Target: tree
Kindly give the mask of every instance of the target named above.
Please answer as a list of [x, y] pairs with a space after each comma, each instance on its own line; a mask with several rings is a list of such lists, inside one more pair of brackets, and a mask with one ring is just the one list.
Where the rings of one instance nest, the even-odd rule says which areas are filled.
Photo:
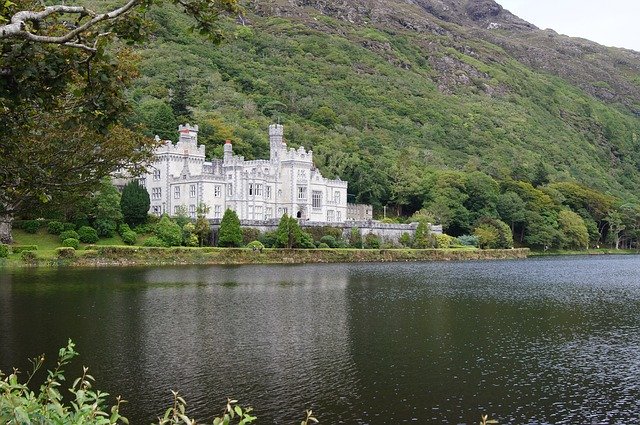
[[482, 217], [477, 222], [474, 234], [478, 238], [478, 242], [481, 248], [502, 249], [513, 248], [513, 238], [511, 228], [501, 220], [490, 217]]
[[302, 232], [297, 220], [293, 217], [289, 217], [285, 212], [281, 218], [276, 232], [277, 232], [276, 238], [278, 247], [283, 248], [294, 248], [299, 246], [301, 242]]
[[163, 242], [165, 246], [180, 246], [183, 241], [183, 232], [181, 228], [177, 223], [170, 219], [168, 215], [164, 214], [155, 227], [155, 235]]
[[150, 199], [149, 194], [145, 188], [138, 183], [138, 181], [134, 180], [125, 185], [122, 191], [120, 202], [120, 207], [124, 221], [131, 227], [133, 227], [146, 222], [150, 205]]
[[242, 246], [243, 238], [239, 219], [234, 210], [227, 209], [224, 214], [220, 224], [218, 239], [218, 246], [223, 247], [238, 247]]
[[197, 218], [195, 224], [195, 229], [194, 231], [198, 238], [199, 246], [203, 246], [205, 242], [207, 242], [211, 233], [211, 226], [209, 222], [206, 218], [206, 215], [209, 211], [209, 207], [205, 204], [199, 204], [197, 211]]
[[618, 210], [613, 210], [605, 217], [605, 221], [609, 224], [609, 237], [612, 241], [614, 245], [616, 250], [619, 249], [621, 232], [625, 230], [626, 226], [623, 220], [622, 214]]
[[120, 194], [109, 178], [104, 178], [98, 191], [94, 194], [93, 203], [93, 209], [92, 216], [93, 226], [96, 230], [99, 236], [104, 237], [114, 237], [117, 227], [122, 221], [123, 217], [120, 208], [120, 202], [121, 198]]
[[170, 101], [170, 105], [174, 116], [179, 122], [188, 122], [193, 120], [193, 116], [188, 106], [188, 92], [189, 86], [187, 81], [184, 77], [180, 76], [177, 80], [175, 85], [172, 90], [172, 96]]
[[[135, 55], [121, 42], [118, 49], [108, 49], [110, 42], [118, 38], [128, 41], [142, 40], [146, 28], [144, 13], [154, 0], [124, 0], [112, 9], [101, 12], [84, 7], [64, 3], [46, 6], [25, 0], [16, 0], [12, 2], [3, 2], [0, 10], [0, 141], [0, 241], [11, 242], [12, 224], [15, 216], [40, 204], [59, 197], [70, 190], [89, 195], [95, 189], [101, 178], [118, 169], [140, 163], [149, 158], [155, 145], [154, 141], [123, 127], [121, 123], [128, 110], [124, 92], [127, 85], [136, 75]], [[220, 39], [220, 32], [213, 27], [221, 11], [237, 12], [236, 0], [171, 0], [196, 18], [196, 28], [210, 32], [215, 39]]]
[[589, 239], [589, 234], [586, 226], [582, 218], [574, 212], [567, 210], [562, 210], [558, 215], [558, 219], [559, 229], [563, 236], [563, 247], [578, 249], [585, 249], [588, 247]]

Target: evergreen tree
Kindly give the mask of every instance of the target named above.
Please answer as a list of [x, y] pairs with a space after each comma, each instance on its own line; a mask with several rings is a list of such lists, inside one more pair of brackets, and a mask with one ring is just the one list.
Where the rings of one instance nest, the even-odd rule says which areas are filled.
[[170, 103], [171, 108], [176, 119], [180, 122], [188, 122], [193, 120], [192, 114], [188, 107], [188, 91], [189, 87], [187, 81], [183, 77], [179, 77], [175, 85], [172, 90], [173, 94]]
[[290, 217], [285, 213], [281, 219], [278, 226], [276, 240], [277, 238], [277, 246], [281, 248], [295, 248], [300, 246], [302, 235], [301, 229], [297, 221], [294, 217]]
[[152, 135], [158, 135], [163, 140], [170, 140], [174, 139], [177, 131], [177, 120], [171, 108], [164, 101], [155, 105], [148, 118], [146, 124], [149, 130]]
[[218, 242], [218, 246], [223, 247], [240, 247], [243, 241], [241, 228], [240, 225], [240, 221], [235, 211], [227, 208], [220, 224]]
[[121, 196], [120, 203], [120, 207], [124, 221], [131, 227], [133, 227], [146, 222], [148, 213], [150, 206], [150, 199], [149, 194], [146, 189], [139, 184], [138, 181], [132, 181], [124, 186]]

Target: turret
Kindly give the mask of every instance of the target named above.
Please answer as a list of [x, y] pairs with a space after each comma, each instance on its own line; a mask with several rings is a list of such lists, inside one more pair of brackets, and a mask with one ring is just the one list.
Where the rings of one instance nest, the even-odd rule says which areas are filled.
[[223, 160], [226, 162], [230, 160], [231, 160], [233, 154], [232, 149], [232, 145], [231, 140], [226, 140], [223, 150]]
[[188, 123], [184, 125], [179, 125], [179, 142], [194, 142], [197, 146], [198, 125], [192, 126]]
[[280, 159], [280, 153], [282, 149], [285, 144], [283, 141], [283, 126], [279, 124], [271, 124], [269, 127], [270, 151], [270, 157], [271, 161]]

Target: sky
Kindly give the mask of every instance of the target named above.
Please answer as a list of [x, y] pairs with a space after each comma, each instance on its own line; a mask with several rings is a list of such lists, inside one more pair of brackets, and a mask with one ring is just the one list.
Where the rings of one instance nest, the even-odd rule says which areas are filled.
[[607, 46], [622, 47], [640, 51], [640, 26], [638, 22], [640, 15], [640, 0], [495, 0], [502, 6], [514, 14], [542, 29], [550, 28], [559, 33], [571, 36], [585, 38]]

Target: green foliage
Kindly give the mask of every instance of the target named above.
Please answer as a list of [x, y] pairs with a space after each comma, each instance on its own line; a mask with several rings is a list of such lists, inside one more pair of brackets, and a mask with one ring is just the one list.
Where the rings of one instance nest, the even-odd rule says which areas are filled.
[[87, 226], [83, 226], [77, 232], [80, 242], [92, 244], [98, 242], [99, 238], [96, 230], [91, 227]]
[[277, 247], [284, 248], [299, 248], [301, 244], [302, 232], [300, 227], [296, 218], [290, 217], [285, 213], [281, 218], [276, 233]]
[[121, 237], [123, 241], [126, 245], [134, 245], [137, 241], [137, 235], [135, 231], [129, 230], [130, 231], [126, 231], [122, 232]]
[[79, 233], [74, 230], [68, 230], [60, 233], [59, 236], [61, 242], [65, 240], [71, 238], [80, 240], [79, 239]]
[[479, 245], [479, 241], [477, 237], [473, 235], [462, 235], [458, 237], [457, 236], [457, 240], [460, 245], [465, 246], [469, 246], [478, 247]]
[[319, 243], [317, 247], [317, 248], [322, 249], [327, 249], [331, 248], [328, 244], [324, 243]]
[[141, 224], [144, 224], [147, 219], [148, 213], [150, 206], [150, 199], [149, 194], [145, 188], [139, 184], [137, 180], [133, 180], [124, 186], [121, 196], [120, 203], [120, 209], [124, 220], [129, 226], [134, 227]]
[[203, 246], [209, 242], [209, 238], [211, 234], [211, 226], [209, 222], [205, 216], [206, 212], [201, 205], [201, 209], [199, 213], [195, 223], [195, 227], [194, 231], [198, 238], [199, 246]]
[[455, 244], [456, 238], [446, 234], [437, 234], [435, 235], [437, 247], [441, 249], [446, 249], [450, 248]]
[[76, 253], [76, 248], [72, 246], [68, 246], [60, 247], [55, 249], [56, 255], [59, 258], [74, 258]]
[[59, 235], [64, 230], [64, 225], [62, 222], [56, 221], [50, 221], [47, 226], [47, 230], [49, 234], [55, 235]]
[[155, 236], [153, 236], [148, 238], [143, 242], [143, 246], [150, 247], [167, 247], [169, 246], [164, 240], [159, 237]]
[[155, 229], [155, 235], [163, 242], [164, 246], [181, 246], [183, 239], [183, 235], [182, 230], [178, 224], [172, 220], [166, 215], [163, 215], [160, 221], [156, 224]]
[[256, 240], [255, 240], [250, 242], [246, 245], [248, 249], [249, 248], [253, 249], [255, 252], [256, 250], [261, 252], [265, 247], [260, 241]]
[[419, 249], [433, 248], [438, 244], [437, 239], [434, 239], [430, 232], [427, 222], [422, 218], [418, 223], [411, 246], [414, 248]]
[[51, 423], [80, 424], [84, 423], [103, 424], [128, 423], [126, 419], [119, 414], [120, 403], [124, 401], [117, 397], [115, 405], [109, 408], [106, 404], [106, 398], [109, 394], [92, 390], [94, 378], [88, 374], [88, 368], [84, 367], [82, 376], [75, 380], [68, 390], [71, 394], [71, 399], [69, 403], [65, 404], [61, 387], [66, 380], [64, 368], [79, 354], [75, 351], [75, 345], [70, 339], [67, 346], [60, 349], [55, 369], [47, 371], [46, 378], [37, 391], [31, 391], [29, 384], [43, 366], [45, 359], [43, 355], [32, 360], [33, 369], [28, 373], [26, 381], [22, 384], [18, 379], [17, 371], [7, 375], [0, 374], [0, 412], [0, 423]]
[[[315, 246], [313, 238], [311, 234], [305, 231], [301, 231], [299, 247], [303, 249], [311, 249], [315, 248]], [[341, 243], [340, 242], [342, 241], [340, 241], [336, 243], [336, 247], [342, 247]]]
[[[35, 251], [31, 250], [21, 251], [21, 260], [26, 263], [30, 264], [36, 262], [37, 258], [37, 255]], [[14, 249], [14, 253], [16, 252]]]
[[93, 203], [93, 226], [100, 237], [110, 238], [114, 236], [120, 222], [122, 222], [122, 213], [120, 209], [120, 202], [121, 196], [109, 178], [105, 178], [101, 182], [99, 190], [94, 194]]
[[260, 232], [258, 229], [246, 227], [241, 229], [242, 233], [243, 243], [244, 245], [248, 245], [251, 241], [258, 240], [260, 236]]
[[243, 245], [242, 232], [240, 225], [240, 221], [235, 211], [227, 208], [220, 223], [218, 238], [218, 246], [223, 247], [239, 247]]
[[30, 251], [37, 251], [39, 246], [35, 245], [12, 245], [11, 249], [13, 253], [20, 253]]
[[407, 232], [403, 232], [399, 239], [399, 242], [402, 246], [407, 247], [411, 247], [412, 245], [412, 240], [411, 235]]
[[367, 233], [364, 238], [364, 248], [367, 249], [379, 249], [381, 244], [380, 238], [376, 235], [372, 233]]
[[350, 230], [349, 237], [349, 245], [354, 248], [363, 248], [363, 241], [361, 233], [359, 229], [354, 227]]
[[27, 220], [22, 223], [22, 227], [27, 233], [36, 234], [40, 226], [40, 222], [37, 220]]
[[63, 224], [63, 231], [74, 230], [76, 229], [76, 227], [74, 223], [66, 222], [64, 223]]
[[62, 245], [65, 247], [71, 247], [77, 250], [79, 247], [80, 240], [73, 238], [67, 238], [62, 241]]
[[558, 219], [559, 229], [563, 236], [562, 247], [572, 249], [585, 249], [588, 247], [589, 239], [589, 234], [583, 219], [577, 214], [568, 210], [562, 210], [558, 215]]
[[6, 244], [1, 244], [0, 242], [0, 258], [7, 258], [9, 254], [9, 246]]
[[504, 249], [513, 247], [513, 238], [511, 230], [507, 224], [500, 220], [489, 217], [483, 217], [478, 222], [474, 230], [474, 236], [477, 238], [479, 247], [485, 249]]
[[195, 233], [195, 225], [190, 222], [185, 224], [182, 228], [182, 239], [183, 245], [194, 247], [199, 245], [198, 237]]
[[265, 247], [272, 248], [277, 247], [277, 231], [273, 231], [269, 232], [265, 232], [260, 235], [259, 240], [260, 242], [264, 244]]
[[337, 246], [337, 242], [335, 238], [332, 236], [330, 235], [326, 235], [322, 237], [319, 242], [322, 244], [323, 243], [327, 245], [327, 246], [331, 248], [335, 248]]
[[189, 102], [188, 98], [189, 84], [187, 80], [181, 76], [180, 76], [173, 87], [172, 92], [172, 97], [170, 101], [170, 104], [173, 114], [179, 122], [188, 122], [193, 120], [192, 114], [189, 108]]

